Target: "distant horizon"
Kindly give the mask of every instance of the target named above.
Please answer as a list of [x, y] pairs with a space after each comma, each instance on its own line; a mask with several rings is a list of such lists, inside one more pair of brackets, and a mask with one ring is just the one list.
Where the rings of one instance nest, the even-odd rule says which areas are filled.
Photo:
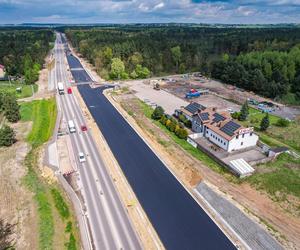
[[268, 23], [217, 23], [212, 23], [198, 22], [200, 23], [192, 22], [131, 22], [125, 23], [118, 22], [120, 23], [114, 22], [102, 22], [80, 23], [76, 23], [50, 22], [24, 22], [20, 23], [0, 23], [0, 26], [20, 26], [41, 25], [56, 25], [65, 26], [63, 25], [71, 26], [75, 25], [76, 26], [82, 26], [80, 25], [86, 26], [101, 25], [105, 26], [110, 25], [206, 25], [210, 26], [214, 25], [235, 26], [252, 26], [259, 25], [257, 26], [270, 25], [277, 25], [275, 26], [284, 25], [300, 25], [300, 22], [296, 22], [292, 23], [288, 22]]
[[78, 24], [101, 23], [121, 24], [136, 23], [171, 23], [176, 22], [180, 23], [235, 24], [253, 25], [264, 24], [295, 23], [300, 23], [300, 0], [261, 0], [257, 1], [245, 0], [155, 0], [151, 1], [141, 0], [78, 0], [74, 1], [70, 0], [0, 0], [0, 12], [1, 18], [0, 23], [5, 24], [40, 23]]

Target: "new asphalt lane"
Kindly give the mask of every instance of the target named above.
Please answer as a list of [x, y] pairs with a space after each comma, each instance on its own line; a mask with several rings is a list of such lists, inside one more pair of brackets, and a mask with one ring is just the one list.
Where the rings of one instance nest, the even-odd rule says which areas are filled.
[[[176, 249], [180, 250], [187, 249], [236, 249], [232, 243], [193, 198], [170, 172], [162, 162], [124, 119], [106, 98], [103, 94], [104, 87], [91, 89], [89, 85], [79, 85], [78, 89], [98, 126], [99, 127], [137, 197], [142, 206], [164, 245], [168, 249]], [[73, 59], [78, 60], [77, 58], [72, 56], [72, 60], [68, 60], [70, 68], [78, 67], [79, 61], [75, 63]], [[82, 77], [77, 78], [78, 74], [73, 74], [76, 83], [80, 83]]]
[[93, 89], [86, 85], [80, 85], [78, 88], [95, 120], [103, 134], [142, 206], [162, 241], [164, 245], [167, 249], [234, 249], [233, 245], [218, 227], [171, 173], [167, 168], [117, 111], [105, 97], [102, 92], [104, 88], [99, 88]]

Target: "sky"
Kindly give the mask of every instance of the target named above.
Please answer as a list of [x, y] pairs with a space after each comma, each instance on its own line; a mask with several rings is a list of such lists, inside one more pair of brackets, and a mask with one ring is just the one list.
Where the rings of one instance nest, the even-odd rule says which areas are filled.
[[171, 22], [186, 23], [217, 23], [240, 24], [257, 24], [280, 23], [300, 23], [300, 0], [207, 0], [205, 1], [199, 0], [97, 0], [0, 0], [0, 24], [38, 23], [69, 23], [73, 24], [96, 23], [167, 23]]

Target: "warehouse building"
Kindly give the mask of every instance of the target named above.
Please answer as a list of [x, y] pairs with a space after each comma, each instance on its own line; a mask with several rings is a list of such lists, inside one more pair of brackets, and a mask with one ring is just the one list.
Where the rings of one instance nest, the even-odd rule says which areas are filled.
[[218, 112], [213, 108], [206, 108], [200, 109], [192, 116], [192, 130], [197, 133], [206, 138], [213, 143], [228, 152], [230, 152], [256, 146], [258, 140], [258, 136], [254, 133], [253, 128], [246, 128], [237, 123], [233, 120], [228, 112]]

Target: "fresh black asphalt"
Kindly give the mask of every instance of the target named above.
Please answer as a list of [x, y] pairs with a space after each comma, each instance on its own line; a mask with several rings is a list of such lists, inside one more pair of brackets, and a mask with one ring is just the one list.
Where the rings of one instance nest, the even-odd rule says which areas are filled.
[[172, 174], [171, 174], [167, 168], [110, 103], [102, 93], [103, 88], [92, 89], [87, 85], [80, 85], [78, 88], [95, 120], [104, 136], [143, 208], [156, 230], [164, 245], [168, 249], [233, 249], [234, 247], [228, 239]]
[[[178, 250], [191, 249], [211, 249], [218, 250], [235, 249], [235, 247], [192, 197], [183, 187], [162, 162], [124, 119], [106, 98], [103, 94], [104, 87], [92, 89], [89, 85], [80, 85], [78, 88], [93, 117], [104, 136], [110, 148], [118, 162], [144, 210], [158, 234], [166, 249]], [[77, 67], [77, 63], [71, 63], [70, 67]], [[80, 81], [75, 79], [76, 82]]]

